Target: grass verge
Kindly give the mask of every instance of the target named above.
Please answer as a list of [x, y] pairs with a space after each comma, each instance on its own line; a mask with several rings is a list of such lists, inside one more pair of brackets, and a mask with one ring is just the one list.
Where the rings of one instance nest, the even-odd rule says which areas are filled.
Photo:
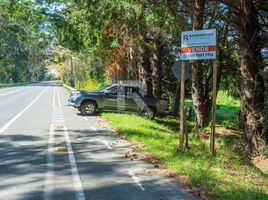
[[239, 135], [231, 134], [220, 134], [217, 138], [217, 158], [211, 158], [209, 150], [208, 140], [196, 138], [194, 133], [189, 133], [189, 143], [190, 148], [184, 154], [177, 153], [176, 149], [178, 144], [178, 131], [176, 127], [180, 126], [177, 119], [158, 118], [152, 121], [142, 117], [133, 115], [109, 113], [103, 113], [102, 117], [106, 119], [117, 131], [127, 137], [130, 141], [142, 143], [141, 151], [149, 152], [169, 169], [176, 170], [177, 173], [186, 175], [190, 183], [193, 187], [199, 186], [208, 194], [213, 194], [217, 199], [240, 200], [268, 200], [268, 177], [255, 168], [250, 162], [248, 158], [244, 157], [240, 150], [241, 144], [241, 139]]

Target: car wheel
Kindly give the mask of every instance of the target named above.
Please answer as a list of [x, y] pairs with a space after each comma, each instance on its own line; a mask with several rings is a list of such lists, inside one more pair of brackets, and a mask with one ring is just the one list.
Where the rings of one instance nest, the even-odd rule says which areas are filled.
[[144, 112], [145, 116], [149, 119], [151, 119], [151, 120], [155, 118], [156, 114], [156, 112], [154, 108], [149, 108], [148, 110]]
[[97, 107], [96, 103], [92, 102], [87, 102], [83, 104], [81, 108], [81, 112], [82, 114], [87, 116], [90, 115], [94, 115], [96, 113]]

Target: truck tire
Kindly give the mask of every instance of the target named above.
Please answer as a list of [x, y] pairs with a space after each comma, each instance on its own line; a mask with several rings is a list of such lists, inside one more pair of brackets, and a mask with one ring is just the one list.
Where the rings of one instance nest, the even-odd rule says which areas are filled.
[[81, 113], [86, 116], [94, 115], [96, 113], [97, 107], [96, 103], [95, 102], [91, 102], [91, 101], [89, 102], [84, 102], [86, 103], [82, 104], [81, 109]]

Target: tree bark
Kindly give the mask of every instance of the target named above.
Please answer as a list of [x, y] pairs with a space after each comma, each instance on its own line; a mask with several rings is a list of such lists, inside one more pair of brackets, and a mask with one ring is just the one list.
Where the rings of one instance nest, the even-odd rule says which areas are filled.
[[149, 47], [149, 43], [147, 37], [147, 31], [145, 27], [144, 28], [145, 14], [145, 7], [144, 2], [138, 2], [139, 6], [142, 8], [141, 13], [141, 14], [138, 18], [138, 23], [137, 27], [138, 37], [137, 41], [138, 45], [138, 55], [139, 59], [138, 63], [139, 73], [139, 77], [143, 84], [146, 88], [146, 95], [152, 96], [151, 95], [153, 94], [152, 75], [151, 62], [150, 64], [151, 53]]
[[150, 55], [149, 50], [145, 42], [140, 42], [139, 45], [139, 64], [138, 62], [140, 78], [142, 82], [145, 86], [146, 88], [146, 95], [151, 96], [152, 96], [153, 93], [152, 88], [153, 90], [152, 79], [152, 72], [150, 60]]
[[261, 71], [263, 70], [263, 66], [261, 65], [260, 40], [260, 26], [258, 26], [257, 10], [253, 1], [239, 0], [239, 15], [237, 19], [239, 23], [238, 24], [239, 37], [240, 53], [240, 69], [241, 81], [240, 83], [242, 100], [241, 102], [241, 106], [243, 125], [243, 130], [245, 141], [245, 149], [248, 155], [257, 155], [262, 145], [261, 138], [261, 126], [259, 122], [260, 114], [264, 107], [264, 81], [261, 75]]
[[161, 97], [162, 93], [162, 66], [163, 48], [161, 38], [161, 36], [159, 35], [154, 38], [153, 52], [154, 50], [153, 57], [153, 80], [152, 78], [153, 84], [153, 93], [155, 97]]
[[[211, 97], [209, 94], [208, 90], [210, 89], [209, 83], [210, 82], [206, 80], [204, 84], [204, 77], [203, 70], [202, 61], [193, 61], [192, 64], [192, 98], [195, 111], [196, 115], [196, 126], [199, 128], [203, 127], [208, 126], [209, 122], [209, 116], [211, 108]], [[203, 28], [204, 22], [204, 11], [205, 1], [203, 0], [195, 0], [195, 4], [193, 18], [193, 30], [198, 30]]]
[[137, 58], [137, 54], [136, 47], [134, 43], [134, 41], [131, 37], [129, 41], [128, 54], [128, 79], [133, 80], [138, 80], [138, 73]]

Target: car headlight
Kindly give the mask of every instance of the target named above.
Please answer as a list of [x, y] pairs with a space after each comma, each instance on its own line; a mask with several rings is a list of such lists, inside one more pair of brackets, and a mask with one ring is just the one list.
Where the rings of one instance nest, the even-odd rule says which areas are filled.
[[81, 92], [80, 94], [80, 91], [72, 91], [70, 96], [72, 97], [70, 98], [75, 98], [79, 96], [80, 96]]

